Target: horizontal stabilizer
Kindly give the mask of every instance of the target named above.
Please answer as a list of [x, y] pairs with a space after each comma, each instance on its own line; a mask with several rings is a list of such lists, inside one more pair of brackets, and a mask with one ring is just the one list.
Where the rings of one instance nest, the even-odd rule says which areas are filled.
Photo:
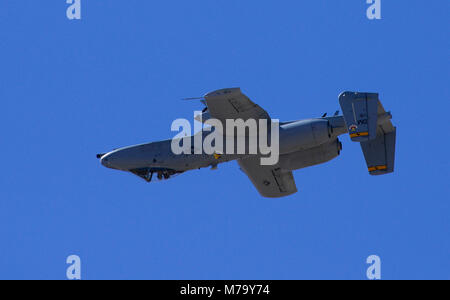
[[391, 132], [387, 133], [383, 131], [381, 127], [379, 127], [378, 132], [376, 139], [369, 141], [365, 142], [361, 142], [361, 146], [366, 162], [370, 175], [381, 175], [393, 172], [394, 170], [395, 149], [396, 135], [396, 128]]

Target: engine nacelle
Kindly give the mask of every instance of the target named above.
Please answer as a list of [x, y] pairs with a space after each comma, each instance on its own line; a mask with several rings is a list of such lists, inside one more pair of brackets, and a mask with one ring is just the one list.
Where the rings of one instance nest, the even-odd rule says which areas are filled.
[[290, 153], [312, 148], [317, 147], [333, 140], [333, 131], [328, 120], [324, 119], [308, 119], [293, 122], [281, 125], [279, 133], [280, 147], [280, 154]]
[[337, 138], [333, 141], [325, 144], [323, 144], [317, 147], [296, 152], [292, 153], [285, 154], [280, 156], [279, 163], [280, 167], [286, 170], [295, 170], [319, 164], [324, 163], [331, 160], [339, 155], [342, 148], [341, 142]]

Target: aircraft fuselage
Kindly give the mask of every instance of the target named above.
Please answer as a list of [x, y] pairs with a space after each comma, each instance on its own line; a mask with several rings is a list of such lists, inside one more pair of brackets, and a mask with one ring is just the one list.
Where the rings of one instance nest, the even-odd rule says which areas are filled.
[[[167, 140], [131, 146], [118, 149], [100, 156], [102, 165], [108, 168], [131, 172], [151, 182], [154, 172], [159, 179], [169, 178], [173, 175], [190, 170], [209, 167], [216, 168], [218, 164], [246, 157], [253, 154], [248, 153], [248, 137], [246, 137], [246, 152], [239, 154], [216, 153], [212, 154], [205, 153], [195, 142], [195, 136], [191, 136], [191, 152], [186, 154], [174, 154], [171, 147], [173, 140]], [[280, 123], [279, 130], [279, 154], [278, 165], [287, 170], [294, 170], [326, 162], [338, 156], [342, 146], [337, 137], [347, 132], [342, 115], [333, 117], [309, 119]], [[200, 132], [195, 135], [201, 135], [202, 142], [209, 132]], [[228, 141], [224, 138], [224, 150]], [[237, 146], [236, 139], [233, 146]]]

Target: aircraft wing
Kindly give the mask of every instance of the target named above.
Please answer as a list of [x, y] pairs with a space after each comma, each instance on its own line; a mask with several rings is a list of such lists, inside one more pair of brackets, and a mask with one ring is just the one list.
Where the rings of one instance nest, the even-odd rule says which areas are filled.
[[271, 166], [269, 165], [260, 165], [260, 158], [255, 156], [243, 159], [239, 159], [238, 162], [242, 170], [249, 178], [260, 194], [265, 197], [274, 198], [286, 196], [296, 193], [297, 189], [293, 176], [292, 171], [287, 171], [282, 169], [276, 165]]
[[217, 90], [209, 93], [204, 96], [208, 110], [209, 117], [220, 120], [225, 127], [225, 119], [242, 119], [245, 121], [249, 119], [256, 119], [254, 120], [265, 119], [270, 120], [270, 117], [267, 112], [258, 105], [254, 103], [245, 95], [241, 92], [240, 88], [229, 88], [225, 89]]

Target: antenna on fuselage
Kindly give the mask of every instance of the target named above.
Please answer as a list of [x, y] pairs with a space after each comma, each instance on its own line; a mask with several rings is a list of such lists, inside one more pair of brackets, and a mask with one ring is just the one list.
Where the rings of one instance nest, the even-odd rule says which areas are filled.
[[208, 109], [205, 98], [203, 97], [194, 97], [190, 98], [182, 98], [182, 100], [188, 100], [186, 101], [194, 100], [198, 100], [205, 106], [202, 111], [202, 113], [205, 113]]
[[205, 100], [205, 98], [203, 97], [193, 97], [191, 98], [182, 98], [182, 100], [189, 100], [187, 101], [192, 100]]

